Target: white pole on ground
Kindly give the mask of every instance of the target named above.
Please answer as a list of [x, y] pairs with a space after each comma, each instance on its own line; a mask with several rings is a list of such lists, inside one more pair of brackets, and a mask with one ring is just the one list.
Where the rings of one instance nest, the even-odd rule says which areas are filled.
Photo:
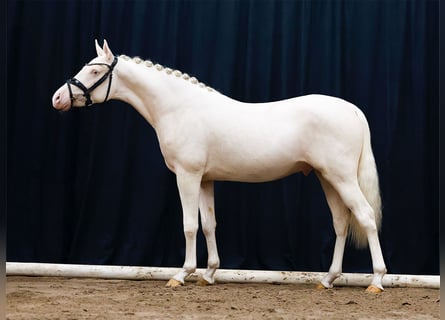
[[[28, 263], [6, 262], [6, 274], [9, 276], [32, 276], [85, 278], [119, 279], [126, 280], [167, 280], [173, 277], [180, 269], [174, 268], [97, 265], [61, 264], [39, 263]], [[241, 283], [245, 282], [258, 283], [303, 284], [317, 284], [323, 277], [327, 273], [315, 272], [277, 271], [243, 270], [218, 269], [215, 275], [216, 282], [228, 282]], [[386, 274], [383, 279], [383, 286], [388, 288], [393, 287], [409, 287], [440, 288], [440, 276], [434, 275], [416, 275]], [[343, 273], [335, 282], [335, 286], [346, 286], [367, 287], [371, 282], [373, 275], [360, 273]], [[187, 279], [189, 281], [196, 281], [200, 275], [204, 273], [205, 269], [196, 269], [198, 270]]]

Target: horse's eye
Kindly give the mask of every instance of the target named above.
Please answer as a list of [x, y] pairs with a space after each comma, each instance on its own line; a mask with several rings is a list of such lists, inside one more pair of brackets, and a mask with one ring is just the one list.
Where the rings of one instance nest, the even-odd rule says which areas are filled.
[[97, 75], [99, 73], [98, 70], [94, 69], [92, 69], [91, 72], [93, 75]]

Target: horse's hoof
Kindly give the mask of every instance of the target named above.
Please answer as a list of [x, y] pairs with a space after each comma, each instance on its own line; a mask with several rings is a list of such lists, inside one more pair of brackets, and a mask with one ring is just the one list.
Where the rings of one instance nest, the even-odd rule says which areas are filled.
[[384, 292], [382, 291], [384, 290], [374, 285], [370, 285], [366, 290], [366, 292], [377, 294]]
[[203, 278], [199, 278], [196, 283], [196, 284], [200, 286], [205, 286], [210, 285], [212, 284]]
[[320, 290], [329, 289], [325, 287], [322, 283], [318, 283], [316, 287], [317, 290]]
[[175, 288], [173, 287], [178, 287], [183, 285], [184, 284], [179, 281], [173, 278], [171, 279], [170, 279], [166, 285], [166, 287]]

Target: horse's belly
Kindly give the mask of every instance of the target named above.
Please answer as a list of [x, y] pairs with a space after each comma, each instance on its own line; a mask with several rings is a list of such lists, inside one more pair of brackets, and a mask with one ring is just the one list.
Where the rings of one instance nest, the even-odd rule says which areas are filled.
[[301, 130], [304, 126], [295, 125], [290, 115], [277, 120], [264, 117], [242, 121], [238, 119], [241, 124], [235, 128], [231, 127], [218, 133], [213, 139], [208, 142], [208, 152], [206, 169], [203, 178], [210, 180], [240, 181], [247, 182], [261, 182], [275, 180], [299, 171], [309, 172], [305, 160], [305, 154], [308, 148], [308, 141]]
[[268, 163], [252, 161], [248, 162], [242, 162], [232, 163], [228, 161], [212, 167], [207, 168], [206, 172], [204, 173], [203, 180], [229, 181], [252, 182], [262, 182], [276, 180], [297, 172], [303, 172], [306, 176], [312, 169], [312, 167], [304, 161], [289, 162], [279, 161], [272, 161]]

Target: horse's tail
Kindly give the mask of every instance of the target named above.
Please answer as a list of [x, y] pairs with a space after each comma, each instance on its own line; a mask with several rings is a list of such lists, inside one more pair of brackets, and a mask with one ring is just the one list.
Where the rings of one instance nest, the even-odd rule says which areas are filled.
[[[364, 115], [361, 111], [358, 111], [359, 116], [363, 125], [364, 132], [362, 149], [358, 167], [358, 183], [363, 194], [372, 208], [373, 209], [375, 222], [378, 230], [380, 229], [382, 216], [381, 201], [378, 175], [374, 156], [372, 151], [370, 131], [368, 123]], [[349, 233], [357, 248], [362, 248], [368, 246], [367, 234], [359, 224], [355, 217], [351, 213], [351, 219], [349, 229]]]

